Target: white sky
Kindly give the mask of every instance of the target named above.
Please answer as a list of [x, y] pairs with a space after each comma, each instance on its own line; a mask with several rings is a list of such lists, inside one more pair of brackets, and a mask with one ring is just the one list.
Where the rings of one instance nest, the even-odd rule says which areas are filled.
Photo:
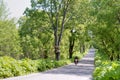
[[27, 8], [25, 7], [30, 7], [30, 0], [2, 0], [4, 1], [6, 5], [9, 10], [10, 15], [8, 16], [13, 18], [14, 17], [18, 19], [18, 17], [19, 19], [21, 15], [22, 17], [24, 10]]

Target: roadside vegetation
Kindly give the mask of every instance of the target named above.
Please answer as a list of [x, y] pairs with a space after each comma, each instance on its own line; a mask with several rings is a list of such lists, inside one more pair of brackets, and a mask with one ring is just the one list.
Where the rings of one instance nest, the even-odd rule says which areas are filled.
[[62, 60], [58, 61], [46, 59], [42, 59], [38, 60], [40, 59], [36, 60], [33, 60], [26, 58], [27, 59], [17, 60], [16, 59], [6, 56], [2, 57], [0, 57], [0, 78], [5, 78], [10, 77], [23, 75], [28, 74], [35, 72], [39, 72], [54, 68], [55, 68], [66, 65], [70, 63], [72, 62], [69, 60]]
[[[5, 6], [4, 0], [0, 0], [0, 78], [5, 78], [17, 76], [24, 75], [32, 73], [39, 72], [62, 66], [63, 66], [72, 62], [73, 62], [73, 60], [74, 56], [78, 56], [80, 60], [81, 57], [85, 55], [86, 51], [89, 49], [90, 43], [90, 36], [88, 35], [87, 26], [86, 21], [87, 23], [88, 11], [89, 7], [88, 6], [88, 1], [86, 0], [82, 1], [78, 0], [48, 0], [31, 0], [31, 8], [26, 8], [26, 9], [23, 16], [17, 22], [15, 18], [9, 18], [9, 9], [8, 11], [6, 4]], [[83, 10], [87, 7], [86, 11]]]
[[96, 67], [93, 74], [94, 80], [119, 80], [120, 78], [119, 74], [120, 76], [120, 61], [114, 60], [116, 61], [112, 61], [108, 60], [108, 59], [107, 55], [104, 55], [100, 52], [96, 52], [95, 61], [95, 67]]
[[73, 61], [74, 56], [81, 56], [78, 58], [81, 58], [88, 49], [92, 46], [96, 49], [97, 49], [95, 59], [95, 70], [93, 74], [95, 80], [119, 80], [120, 70], [120, 29], [120, 0], [31, 0], [31, 7], [26, 9], [23, 16], [21, 16], [17, 23], [15, 18], [9, 19], [8, 16], [9, 16], [7, 6], [5, 5], [3, 0], [0, 0], [0, 78], [4, 78], [13, 76], [17, 76], [27, 74], [29, 73], [42, 71], [54, 68], [65, 65]]
[[93, 23], [91, 25], [91, 30], [93, 33], [93, 44], [96, 49], [97, 49], [95, 59], [95, 70], [93, 74], [94, 78], [94, 80], [119, 80], [120, 78], [120, 39], [120, 21], [120, 3], [119, 5], [120, 1], [119, 0], [113, 1], [115, 0], [92, 0], [93, 8], [95, 9], [91, 9], [94, 11], [91, 11], [94, 18], [95, 18]]

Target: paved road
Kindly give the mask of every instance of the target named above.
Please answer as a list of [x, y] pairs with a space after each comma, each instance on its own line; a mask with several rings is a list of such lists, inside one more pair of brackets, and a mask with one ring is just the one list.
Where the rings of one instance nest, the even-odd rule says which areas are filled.
[[76, 67], [73, 63], [69, 65], [68, 65], [58, 68], [44, 72], [38, 73], [34, 73], [29, 75], [16, 77], [12, 78], [4, 79], [5, 80], [92, 80], [92, 73], [94, 69], [94, 54], [95, 50], [94, 49], [90, 49], [90, 50], [86, 56], [80, 61], [79, 62], [77, 66]]

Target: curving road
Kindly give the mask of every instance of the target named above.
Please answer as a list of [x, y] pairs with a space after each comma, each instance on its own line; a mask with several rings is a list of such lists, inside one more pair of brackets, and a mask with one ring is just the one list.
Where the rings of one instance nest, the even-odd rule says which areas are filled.
[[3, 79], [6, 80], [92, 80], [92, 75], [94, 68], [94, 55], [95, 51], [94, 49], [90, 49], [87, 55], [80, 61], [79, 62], [77, 66], [76, 67], [73, 63], [69, 65], [68, 65], [58, 68], [54, 69], [44, 72], [39, 73], [35, 73], [28, 75], [24, 76], [20, 76], [11, 78]]

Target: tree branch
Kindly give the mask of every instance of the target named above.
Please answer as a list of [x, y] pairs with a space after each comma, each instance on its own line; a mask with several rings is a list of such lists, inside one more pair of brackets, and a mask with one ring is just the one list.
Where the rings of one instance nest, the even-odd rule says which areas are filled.
[[64, 1], [63, 13], [63, 16], [61, 26], [60, 35], [59, 36], [58, 45], [60, 45], [60, 43], [64, 29], [64, 27], [65, 19], [68, 8], [69, 4], [69, 0], [67, 0], [67, 1], [66, 5]]

